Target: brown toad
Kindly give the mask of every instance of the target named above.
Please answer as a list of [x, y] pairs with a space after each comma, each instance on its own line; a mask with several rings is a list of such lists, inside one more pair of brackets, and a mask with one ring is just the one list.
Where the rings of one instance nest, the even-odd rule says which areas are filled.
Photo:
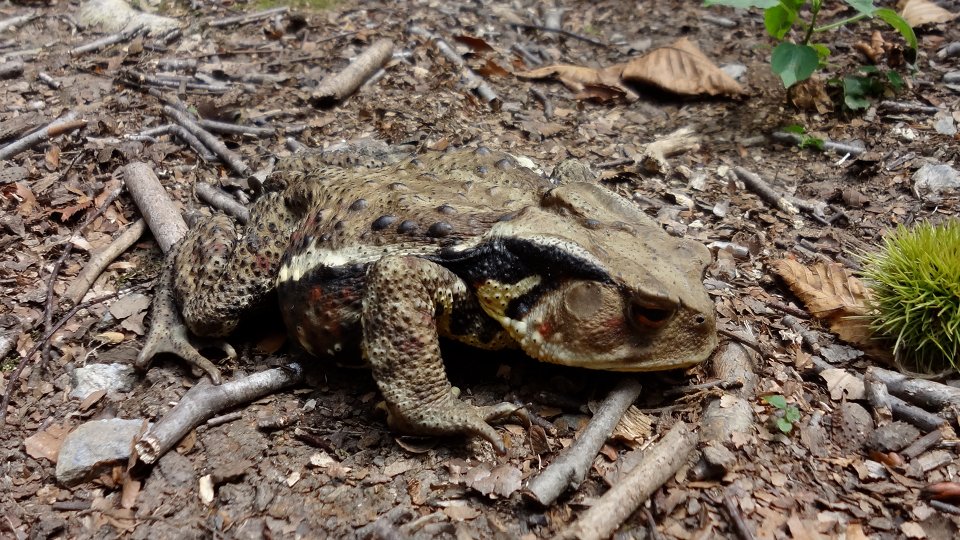
[[[487, 421], [515, 412], [515, 405], [473, 406], [458, 399], [446, 377], [437, 338], [446, 337], [488, 349], [516, 346], [539, 361], [611, 371], [645, 371], [681, 368], [703, 361], [716, 347], [714, 307], [700, 280], [711, 255], [702, 244], [672, 237], [628, 201], [595, 183], [558, 178], [556, 186], [509, 155], [484, 149], [422, 155], [377, 168], [330, 166], [322, 154], [295, 156], [280, 164], [272, 179], [280, 187], [260, 198], [251, 209], [251, 220], [241, 231], [225, 216], [215, 216], [193, 230], [169, 255], [155, 303], [151, 333], [137, 364], [144, 368], [156, 353], [173, 352], [220, 380], [217, 368], [197, 351], [193, 336], [216, 337], [228, 335], [242, 318], [275, 291], [288, 330], [309, 353], [322, 356], [356, 356], [362, 352], [384, 397], [393, 427], [408, 432], [426, 434], [470, 433], [484, 437], [502, 452], [503, 442]], [[585, 167], [567, 161], [557, 169], [584, 175]]]

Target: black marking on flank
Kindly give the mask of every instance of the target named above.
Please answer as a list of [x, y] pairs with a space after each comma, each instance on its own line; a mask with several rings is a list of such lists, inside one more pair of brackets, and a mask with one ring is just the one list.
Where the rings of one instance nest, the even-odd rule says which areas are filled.
[[492, 152], [488, 147], [484, 146], [479, 146], [475, 151], [476, 155], [482, 155], [480, 156], [490, 155]]
[[377, 231], [383, 230], [393, 224], [398, 218], [395, 216], [387, 214], [388, 215], [383, 215], [374, 220], [371, 226], [372, 230]]
[[441, 204], [436, 210], [440, 213], [446, 215], [451, 215], [457, 212], [455, 208], [448, 204]]
[[428, 236], [438, 238], [447, 236], [453, 232], [453, 226], [449, 223], [444, 221], [440, 221], [435, 223], [430, 226], [427, 232]]
[[359, 211], [368, 208], [368, 203], [366, 199], [360, 198], [353, 202], [349, 207], [349, 211]]
[[399, 225], [397, 229], [397, 233], [406, 234], [411, 233], [417, 230], [418, 226], [416, 222], [412, 220], [403, 220]]

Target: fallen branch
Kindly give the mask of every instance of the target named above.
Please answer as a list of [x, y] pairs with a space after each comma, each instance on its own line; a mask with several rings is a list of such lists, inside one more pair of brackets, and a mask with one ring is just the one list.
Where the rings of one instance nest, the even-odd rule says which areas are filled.
[[790, 214], [798, 214], [800, 210], [758, 175], [739, 166], [733, 169], [738, 179], [744, 182], [748, 189], [754, 192], [764, 201]]
[[206, 182], [197, 182], [194, 187], [194, 191], [199, 199], [233, 217], [243, 224], [247, 223], [249, 219], [249, 210], [226, 192]]
[[286, 14], [290, 9], [285, 6], [265, 10], [258, 12], [228, 17], [211, 21], [207, 23], [207, 27], [220, 27], [235, 24], [246, 24], [270, 18], [276, 15]]
[[637, 399], [642, 387], [635, 379], [627, 378], [618, 384], [601, 404], [596, 413], [573, 444], [562, 451], [550, 465], [528, 483], [524, 495], [543, 506], [547, 506], [557, 499], [568, 487], [575, 489], [582, 483], [599, 451], [611, 434], [628, 408]]
[[179, 211], [172, 201], [150, 166], [141, 162], [133, 162], [124, 167], [124, 181], [131, 195], [162, 250], [165, 253], [185, 235], [188, 229]]
[[11, 27], [18, 26], [39, 17], [39, 13], [33, 12], [22, 15], [14, 16], [0, 21], [0, 33]]
[[878, 109], [882, 111], [888, 111], [900, 113], [912, 113], [935, 114], [942, 109], [932, 106], [927, 106], [914, 103], [894, 102], [896, 101], [883, 100], [878, 105]]
[[164, 113], [193, 135], [215, 154], [235, 172], [245, 178], [250, 176], [252, 172], [242, 160], [239, 155], [227, 148], [223, 142], [200, 126], [189, 114], [181, 111], [171, 105], [164, 105], [163, 109]]
[[65, 133], [67, 133], [86, 126], [86, 120], [76, 120], [76, 113], [71, 112], [52, 122], [46, 126], [0, 149], [0, 160], [7, 160], [43, 142]]
[[292, 363], [283, 367], [270, 369], [253, 374], [243, 378], [214, 385], [206, 380], [201, 381], [187, 392], [176, 406], [155, 424], [135, 446], [139, 459], [148, 464], [154, 463], [181, 440], [185, 435], [208, 419], [224, 410], [248, 403], [292, 385], [298, 384], [304, 380], [303, 368], [298, 364]]
[[325, 77], [311, 94], [310, 100], [315, 106], [326, 107], [342, 100], [353, 93], [369, 78], [375, 73], [392, 57], [393, 49], [393, 42], [388, 39], [382, 39], [373, 43], [362, 53], [358, 56], [341, 72]]
[[891, 394], [907, 399], [916, 404], [934, 409], [941, 409], [948, 406], [960, 406], [960, 389], [930, 380], [910, 378], [901, 373], [877, 367], [868, 367], [867, 374], [876, 380], [886, 385]]
[[602, 540], [610, 537], [623, 522], [655, 491], [671, 478], [685, 464], [698, 443], [699, 438], [684, 422], [678, 422], [664, 436], [661, 440], [646, 451], [642, 462], [632, 469], [623, 480], [608, 491], [571, 526], [560, 534], [558, 538], [586, 540]]
[[247, 135], [257, 137], [268, 137], [276, 134], [276, 130], [272, 128], [253, 126], [249, 126], [204, 119], [200, 119], [198, 124], [209, 131], [237, 135]]
[[113, 240], [110, 245], [92, 255], [83, 270], [70, 285], [64, 295], [64, 299], [72, 305], [79, 303], [105, 268], [130, 247], [141, 237], [146, 230], [146, 222], [142, 219], [138, 219]]
[[107, 47], [111, 45], [128, 41], [140, 34], [144, 30], [144, 26], [141, 25], [115, 34], [109, 35], [99, 39], [71, 49], [69, 53], [71, 56], [75, 56], [98, 50]]
[[474, 92], [495, 111], [499, 110], [502, 103], [493, 90], [484, 79], [468, 67], [460, 54], [441, 38], [424, 29], [412, 25], [407, 31], [411, 34], [426, 38], [437, 48], [446, 59], [461, 70], [461, 83], [469, 90]]

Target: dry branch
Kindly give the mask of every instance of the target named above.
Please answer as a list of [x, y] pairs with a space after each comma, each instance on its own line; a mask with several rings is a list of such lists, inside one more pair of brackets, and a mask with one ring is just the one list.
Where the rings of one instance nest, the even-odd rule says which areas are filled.
[[286, 387], [300, 383], [303, 379], [303, 368], [298, 364], [292, 363], [282, 367], [265, 370], [237, 380], [229, 381], [216, 386], [205, 380], [201, 381], [187, 392], [176, 406], [151, 428], [135, 446], [139, 459], [148, 464], [154, 463], [190, 431], [215, 415], [229, 408], [249, 403]]
[[86, 126], [86, 120], [76, 120], [76, 114], [71, 112], [54, 121], [42, 128], [0, 149], [0, 160], [4, 160], [9, 159], [28, 149], [29, 149], [45, 141], [60, 135]]
[[143, 219], [139, 219], [128, 227], [107, 247], [91, 255], [84, 269], [70, 285], [64, 295], [64, 299], [72, 305], [79, 303], [95, 281], [107, 266], [121, 254], [134, 244], [142, 236], [146, 229], [146, 223]]
[[460, 54], [441, 38], [424, 29], [412, 25], [407, 31], [411, 34], [429, 39], [445, 58], [461, 70], [461, 83], [468, 89], [474, 92], [494, 110], [499, 110], [501, 101], [493, 90], [484, 79], [468, 67]]
[[140, 34], [144, 29], [143, 25], [106, 36], [102, 38], [74, 48], [70, 50], [70, 55], [75, 56], [94, 51], [119, 43], [128, 41]]
[[544, 506], [551, 504], [569, 487], [576, 489], [585, 478], [598, 452], [609, 437], [630, 405], [635, 401], [641, 390], [641, 385], [635, 379], [629, 378], [619, 383], [610, 393], [602, 403], [596, 413], [574, 443], [562, 451], [553, 462], [529, 483], [524, 493], [528, 497]]
[[245, 178], [252, 174], [249, 168], [242, 160], [239, 155], [227, 148], [223, 142], [200, 126], [189, 114], [181, 111], [174, 107], [166, 104], [163, 108], [165, 114], [176, 122], [194, 136], [215, 154], [235, 172]]
[[362, 53], [358, 56], [341, 72], [325, 77], [311, 95], [311, 102], [317, 106], [326, 107], [342, 100], [352, 94], [369, 78], [375, 73], [391, 58], [393, 50], [393, 42], [388, 39], [382, 39], [373, 43]]
[[194, 187], [195, 193], [199, 199], [235, 218], [240, 222], [245, 224], [249, 219], [249, 210], [226, 192], [206, 182], [197, 182]]
[[587, 540], [600, 540], [609, 538], [630, 515], [685, 464], [697, 445], [698, 435], [682, 422], [677, 422], [659, 442], [649, 448], [643, 457], [643, 461], [630, 471], [624, 479], [607, 492], [570, 527], [560, 534], [560, 538]]
[[891, 394], [907, 399], [916, 404], [934, 409], [939, 409], [949, 406], [960, 406], [960, 389], [930, 380], [910, 378], [903, 374], [897, 372], [876, 367], [871, 367], [866, 370], [869, 376], [886, 385]]
[[748, 188], [759, 196], [764, 201], [790, 214], [798, 214], [800, 210], [758, 175], [741, 167], [735, 167], [733, 170], [736, 175]]
[[162, 250], [166, 252], [183, 237], [188, 229], [178, 210], [150, 166], [141, 162], [134, 162], [124, 167], [124, 181], [131, 195]]
[[209, 131], [237, 135], [248, 135], [258, 137], [268, 137], [276, 134], [276, 130], [272, 128], [253, 126], [249, 126], [204, 119], [200, 119], [198, 123]]
[[8, 18], [0, 21], [0, 32], [4, 31], [10, 27], [17, 26], [30, 21], [40, 16], [39, 14], [34, 12]]
[[218, 19], [208, 22], [206, 26], [213, 27], [220, 27], [235, 24], [245, 24], [262, 20], [278, 15], [286, 14], [290, 9], [285, 6], [264, 10], [259, 12], [240, 15]]

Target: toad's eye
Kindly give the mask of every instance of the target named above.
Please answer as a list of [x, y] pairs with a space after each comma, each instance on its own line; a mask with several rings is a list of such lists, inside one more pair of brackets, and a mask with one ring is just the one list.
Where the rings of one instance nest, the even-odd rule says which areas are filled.
[[640, 329], [656, 329], [665, 325], [674, 314], [675, 309], [661, 306], [652, 306], [636, 300], [630, 303], [628, 310], [628, 316], [634, 326]]

